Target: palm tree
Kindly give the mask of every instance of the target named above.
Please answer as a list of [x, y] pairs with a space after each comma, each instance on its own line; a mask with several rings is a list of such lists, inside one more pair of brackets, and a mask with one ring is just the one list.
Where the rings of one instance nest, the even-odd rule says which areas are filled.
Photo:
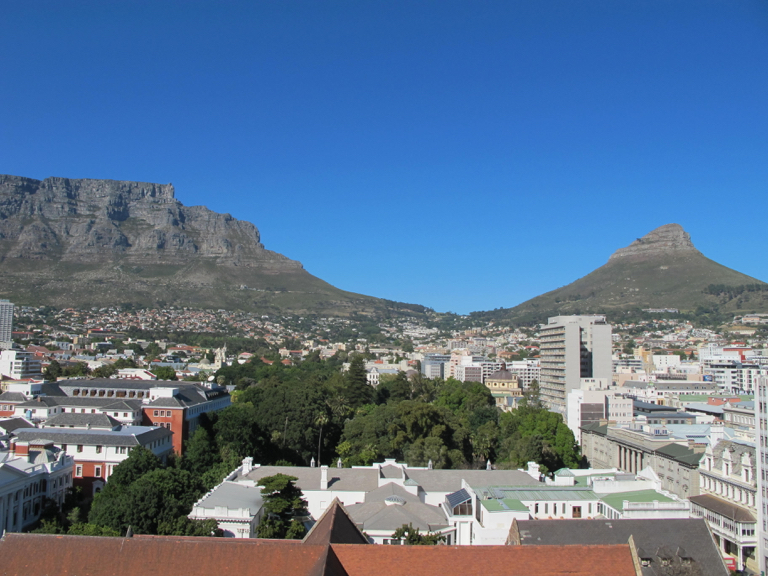
[[328, 423], [329, 419], [327, 414], [321, 413], [315, 418], [315, 425], [319, 426], [320, 428], [319, 432], [318, 449], [317, 465], [320, 466], [321, 458], [321, 449], [322, 435], [323, 427]]

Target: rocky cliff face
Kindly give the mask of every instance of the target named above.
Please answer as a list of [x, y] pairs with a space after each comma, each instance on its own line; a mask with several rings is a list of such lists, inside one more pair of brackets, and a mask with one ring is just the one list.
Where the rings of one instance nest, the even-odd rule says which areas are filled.
[[18, 176], [0, 176], [0, 296], [23, 305], [49, 305], [57, 307], [80, 307], [130, 305], [141, 307], [182, 306], [281, 313], [316, 313], [326, 315], [375, 314], [384, 309], [397, 312], [401, 305], [341, 290], [306, 272], [300, 263], [263, 247], [255, 225], [199, 206], [187, 207], [175, 199], [172, 185], [105, 180], [50, 178], [40, 181]]
[[218, 214], [202, 206], [186, 207], [175, 199], [173, 185], [105, 180], [50, 178], [41, 181], [15, 176], [0, 176], [0, 259], [12, 258], [94, 263], [118, 260], [136, 264], [186, 264], [192, 259], [213, 259], [218, 266], [252, 266], [283, 269], [302, 269], [301, 264], [263, 248], [257, 228], [251, 223], [238, 220], [227, 214]]
[[666, 256], [684, 252], [699, 253], [691, 241], [690, 236], [679, 224], [667, 224], [656, 229], [636, 240], [626, 247], [618, 250], [610, 256], [610, 260], [631, 257], [641, 258], [645, 257]]

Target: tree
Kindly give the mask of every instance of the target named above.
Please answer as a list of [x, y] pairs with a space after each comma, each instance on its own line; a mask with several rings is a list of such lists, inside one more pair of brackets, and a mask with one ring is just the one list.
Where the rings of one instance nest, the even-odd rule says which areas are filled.
[[131, 448], [128, 458], [115, 467], [104, 490], [108, 490], [109, 488], [126, 487], [132, 484], [145, 474], [151, 471], [162, 467], [162, 463], [159, 458], [148, 449], [141, 446]]
[[429, 532], [425, 534], [421, 534], [418, 528], [414, 528], [410, 522], [408, 525], [404, 524], [391, 535], [393, 539], [404, 540], [404, 545], [436, 545], [445, 541], [446, 537], [440, 534]]
[[147, 346], [143, 351], [146, 356], [147, 361], [151, 361], [162, 353], [162, 350], [158, 344], [154, 342], [150, 342]]
[[328, 415], [324, 413], [319, 413], [315, 420], [315, 425], [319, 427], [319, 435], [317, 455], [317, 465], [320, 465], [321, 459], [321, 454], [322, 436], [323, 428], [329, 421]]
[[262, 487], [261, 491], [264, 502], [264, 515], [257, 529], [258, 538], [295, 539], [302, 539], [306, 531], [302, 523], [297, 517], [307, 515], [307, 502], [303, 497], [301, 490], [295, 486], [296, 477], [280, 474], [263, 478], [258, 482]]
[[523, 394], [523, 397], [520, 402], [520, 408], [523, 409], [539, 410], [544, 409], [544, 404], [541, 398], [539, 382], [535, 379], [533, 379]]
[[210, 431], [201, 426], [194, 433], [191, 438], [187, 443], [181, 462], [181, 467], [196, 476], [200, 476], [213, 466], [221, 462], [221, 456], [215, 441]]
[[192, 476], [188, 471], [175, 468], [159, 468], [146, 473], [130, 485], [107, 491], [112, 479], [95, 499], [89, 517], [90, 523], [111, 528], [124, 534], [129, 525], [135, 533], [170, 535], [179, 532], [184, 535], [196, 531], [189, 526], [191, 521], [185, 518], [191, 511], [193, 505], [204, 492], [201, 480]]
[[348, 370], [346, 374], [345, 383], [344, 395], [349, 401], [352, 406], [357, 408], [373, 401], [374, 391], [367, 380], [367, 371], [365, 370], [364, 359], [361, 355], [356, 355], [352, 359]]
[[93, 376], [100, 378], [109, 378], [113, 375], [117, 373], [118, 369], [114, 364], [106, 364], [101, 366], [93, 371]]
[[150, 371], [157, 376], [159, 380], [177, 380], [176, 372], [172, 367], [168, 366], [158, 366], [151, 369]]
[[48, 366], [43, 373], [44, 380], [56, 381], [58, 377], [62, 375], [62, 368], [58, 361], [52, 360]]
[[67, 366], [63, 368], [61, 375], [65, 377], [85, 376], [91, 373], [91, 371], [86, 362], [79, 362], [73, 366]]

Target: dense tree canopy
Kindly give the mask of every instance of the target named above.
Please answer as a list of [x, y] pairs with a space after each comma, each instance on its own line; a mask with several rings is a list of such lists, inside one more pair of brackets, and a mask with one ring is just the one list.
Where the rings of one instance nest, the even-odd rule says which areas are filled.
[[296, 477], [282, 474], [262, 478], [259, 483], [262, 488], [261, 492], [264, 500], [264, 514], [257, 530], [258, 537], [263, 538], [292, 539], [302, 539], [306, 532], [301, 517], [307, 516], [307, 502], [303, 497], [301, 490], [295, 486]]
[[88, 518], [90, 524], [108, 528], [124, 534], [129, 526], [135, 533], [189, 535], [211, 535], [216, 529], [216, 521], [194, 521], [186, 518], [195, 503], [205, 491], [200, 477], [180, 468], [166, 467], [150, 452], [142, 447], [133, 448], [128, 458], [116, 467], [105, 487], [94, 499]]

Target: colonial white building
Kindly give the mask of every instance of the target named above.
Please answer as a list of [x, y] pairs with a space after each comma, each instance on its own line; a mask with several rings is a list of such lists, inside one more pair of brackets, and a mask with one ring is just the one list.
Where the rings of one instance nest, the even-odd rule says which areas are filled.
[[39, 519], [46, 498], [52, 499], [58, 504], [62, 504], [68, 488], [72, 487], [74, 460], [63, 451], [54, 447], [52, 442], [17, 443], [14, 451], [7, 450], [7, 446], [0, 447], [0, 534], [4, 532], [19, 532]]
[[691, 498], [693, 516], [706, 518], [722, 553], [735, 559], [739, 569], [759, 570], [756, 560], [755, 550], [757, 543], [756, 525], [757, 519], [756, 499], [757, 485], [757, 472], [756, 453], [754, 444], [741, 441], [721, 440], [714, 445], [709, 444], [700, 463], [700, 494]]

